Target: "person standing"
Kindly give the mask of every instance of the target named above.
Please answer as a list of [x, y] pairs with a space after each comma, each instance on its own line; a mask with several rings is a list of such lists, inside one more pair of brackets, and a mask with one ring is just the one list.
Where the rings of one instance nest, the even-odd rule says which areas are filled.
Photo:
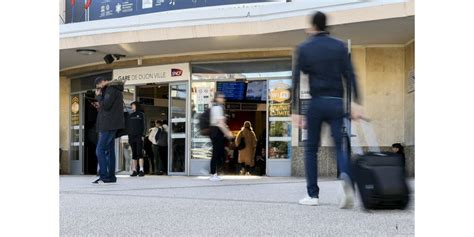
[[212, 156], [210, 164], [210, 171], [211, 177], [208, 179], [211, 181], [221, 181], [222, 179], [218, 176], [217, 171], [221, 166], [225, 157], [225, 138], [232, 139], [233, 135], [229, 129], [226, 123], [226, 118], [224, 114], [224, 109], [225, 99], [222, 93], [217, 92], [214, 97], [213, 104], [210, 111], [210, 126], [211, 132], [210, 137], [213, 147], [212, 152]]
[[[128, 137], [128, 141], [132, 149], [132, 168], [133, 172], [130, 176], [134, 177], [138, 176], [143, 177], [144, 175], [144, 169], [143, 146], [143, 140], [145, 129], [145, 114], [141, 111], [139, 103], [135, 101], [131, 103], [131, 108], [132, 112], [129, 116], [127, 126]], [[140, 167], [137, 173], [137, 159]]]
[[123, 96], [124, 82], [120, 81], [109, 81], [103, 77], [98, 77], [95, 79], [96, 91], [96, 98], [98, 102], [97, 129], [99, 134], [98, 143], [96, 149], [96, 153], [99, 165], [99, 178], [92, 183], [98, 184], [101, 183], [116, 183], [117, 179], [115, 175], [115, 166], [116, 162], [115, 151], [115, 137], [117, 130], [125, 128], [124, 117]]
[[152, 144], [151, 146], [152, 146], [153, 159], [155, 164], [155, 174], [159, 174], [159, 168], [161, 164], [160, 163], [159, 159], [158, 142], [156, 139], [156, 136], [162, 125], [161, 121], [157, 120], [155, 122], [155, 127], [151, 128], [151, 130], [148, 136], [148, 138]]
[[152, 121], [150, 124], [150, 130], [149, 128], [144, 139], [144, 149], [147, 159], [150, 163], [150, 173], [148, 174], [154, 174], [156, 171], [155, 163], [152, 148], [152, 143], [149, 138], [149, 136], [151, 132], [155, 126], [155, 121]]
[[245, 174], [250, 176], [250, 169], [255, 166], [255, 153], [257, 145], [257, 140], [250, 121], [245, 121], [243, 126], [241, 130], [238, 134], [235, 140], [236, 145], [238, 148], [244, 146], [243, 149], [239, 150], [238, 162], [241, 164], [242, 168], [240, 172], [241, 175]]
[[400, 155], [402, 159], [402, 165], [405, 170], [406, 167], [406, 159], [404, 151], [404, 148], [402, 144], [400, 143], [395, 143], [393, 144], [392, 145], [392, 152]]
[[[305, 170], [307, 185], [307, 196], [298, 202], [303, 205], [319, 205], [319, 196], [317, 158], [320, 141], [321, 126], [324, 121], [331, 126], [331, 132], [336, 148], [337, 163], [341, 173], [340, 177], [344, 195], [338, 207], [343, 208], [352, 208], [354, 200], [354, 187], [350, 161], [346, 149], [348, 148], [347, 143], [343, 143], [344, 101], [344, 86], [351, 91], [355, 102], [351, 111], [351, 117], [356, 120], [362, 117], [361, 108], [358, 104], [360, 100], [351, 61], [349, 57], [347, 48], [343, 42], [330, 36], [326, 29], [326, 14], [317, 11], [312, 18], [311, 37], [298, 46], [294, 74], [295, 85], [298, 85], [301, 71], [309, 76], [309, 82], [311, 101], [306, 117], [308, 134], [304, 158]], [[294, 115], [295, 122], [302, 127], [302, 121], [300, 115]]]
[[155, 139], [157, 143], [157, 150], [159, 154], [159, 168], [158, 170], [160, 175], [164, 175], [167, 174], [168, 168], [168, 132], [167, 125], [162, 122], [160, 122], [161, 126], [159, 127], [157, 132], [155, 136]]

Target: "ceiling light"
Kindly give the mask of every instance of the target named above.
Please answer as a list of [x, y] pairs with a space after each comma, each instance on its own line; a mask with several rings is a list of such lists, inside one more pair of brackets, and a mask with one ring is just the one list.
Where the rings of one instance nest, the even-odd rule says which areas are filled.
[[92, 49], [77, 49], [76, 52], [83, 55], [91, 55], [97, 52], [96, 50]]

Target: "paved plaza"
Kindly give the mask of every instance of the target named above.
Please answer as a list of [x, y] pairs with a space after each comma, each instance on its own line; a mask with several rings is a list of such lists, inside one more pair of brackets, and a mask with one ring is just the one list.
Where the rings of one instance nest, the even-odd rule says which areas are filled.
[[[408, 210], [378, 211], [363, 211], [360, 202], [356, 199], [356, 208], [349, 210], [338, 209], [338, 199], [340, 188], [336, 179], [320, 179], [320, 206], [307, 207], [297, 204], [298, 200], [305, 196], [305, 178], [290, 177], [286, 178], [243, 176], [224, 176], [223, 182], [211, 182], [204, 177], [172, 177], [162, 176], [128, 177], [124, 175], [119, 177], [117, 184], [107, 185], [91, 185], [96, 176], [60, 176], [60, 236], [414, 236], [414, 213], [413, 200]], [[410, 185], [414, 191], [414, 181], [410, 180]]]

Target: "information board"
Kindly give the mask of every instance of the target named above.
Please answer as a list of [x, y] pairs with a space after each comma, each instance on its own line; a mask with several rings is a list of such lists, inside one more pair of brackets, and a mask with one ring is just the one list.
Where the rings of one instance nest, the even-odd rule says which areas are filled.
[[218, 82], [217, 85], [217, 91], [222, 93], [223, 94], [224, 94], [226, 100], [231, 101], [243, 101], [245, 97], [245, 92], [246, 84], [243, 82]]

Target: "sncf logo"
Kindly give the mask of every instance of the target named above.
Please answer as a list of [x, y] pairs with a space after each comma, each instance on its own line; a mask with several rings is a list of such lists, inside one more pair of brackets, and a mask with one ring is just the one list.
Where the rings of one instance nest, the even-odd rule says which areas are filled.
[[183, 70], [179, 69], [172, 68], [171, 71], [171, 76], [173, 77], [182, 76], [183, 74]]

